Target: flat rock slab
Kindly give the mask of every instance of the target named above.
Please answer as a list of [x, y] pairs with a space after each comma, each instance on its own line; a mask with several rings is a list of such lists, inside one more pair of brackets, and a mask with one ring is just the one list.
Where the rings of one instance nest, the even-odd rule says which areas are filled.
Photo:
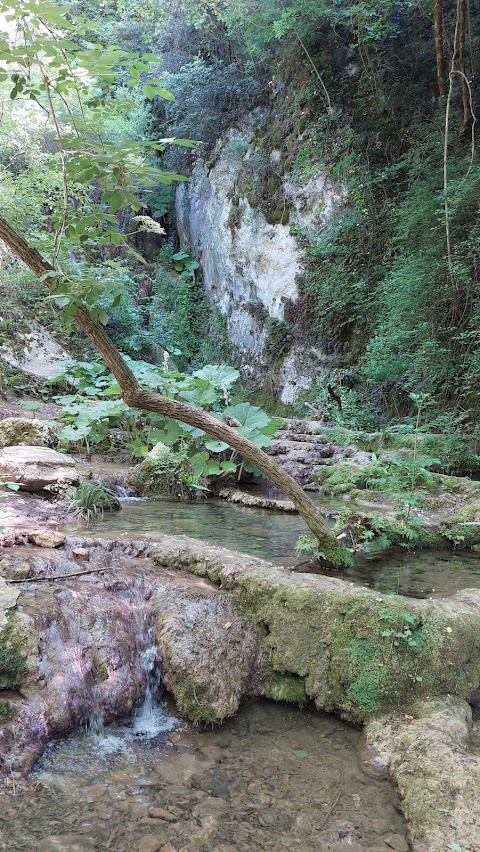
[[16, 445], [3, 448], [0, 452], [0, 477], [8, 479], [19, 484], [22, 489], [31, 492], [43, 491], [48, 486], [53, 486], [61, 484], [71, 484], [77, 482], [79, 477], [74, 459], [69, 456], [42, 446], [30, 446]]

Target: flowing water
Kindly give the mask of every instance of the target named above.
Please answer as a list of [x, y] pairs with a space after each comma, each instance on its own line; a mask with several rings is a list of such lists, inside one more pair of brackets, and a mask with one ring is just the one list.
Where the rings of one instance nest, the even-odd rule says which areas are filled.
[[147, 708], [149, 692], [141, 713], [100, 733], [78, 734], [51, 747], [29, 781], [2, 797], [0, 811], [0, 849], [10, 852], [84, 852], [110, 850], [117, 852], [155, 852], [165, 846], [167, 852], [250, 852], [294, 849], [303, 852], [340, 852], [345, 849], [387, 852], [392, 835], [397, 849], [406, 848], [403, 817], [398, 812], [390, 783], [365, 776], [359, 760], [360, 733], [331, 717], [266, 702], [246, 706], [220, 729], [201, 730], [179, 721], [164, 702], [155, 706], [155, 722]]

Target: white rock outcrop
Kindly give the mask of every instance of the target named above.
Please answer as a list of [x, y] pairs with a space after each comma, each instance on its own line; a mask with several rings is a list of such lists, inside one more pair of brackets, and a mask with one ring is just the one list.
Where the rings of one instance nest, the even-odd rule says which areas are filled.
[[[270, 224], [261, 211], [252, 207], [247, 197], [239, 192], [239, 178], [244, 164], [253, 156], [255, 149], [254, 135], [259, 122], [267, 120], [258, 112], [245, 118], [239, 127], [232, 128], [220, 139], [210, 162], [199, 159], [194, 166], [190, 182], [179, 185], [176, 197], [177, 227], [181, 242], [189, 245], [194, 256], [200, 260], [203, 271], [204, 285], [209, 302], [220, 309], [226, 320], [228, 335], [251, 375], [258, 377], [264, 365], [263, 352], [267, 336], [267, 323], [269, 318], [284, 320], [287, 306], [297, 303], [303, 269], [300, 243], [290, 226], [295, 226], [311, 236], [333, 220], [346, 196], [344, 188], [333, 185], [324, 174], [319, 174], [300, 186], [290, 174], [283, 181], [284, 194], [290, 205], [290, 224]], [[318, 370], [313, 367], [314, 362], [318, 362], [318, 348], [310, 356], [311, 348], [297, 340], [295, 355], [288, 356], [278, 379], [283, 402], [294, 402], [300, 390], [310, 388]], [[310, 359], [313, 368], [305, 372], [304, 365]], [[323, 362], [330, 360], [320, 352]]]
[[26, 321], [26, 330], [17, 329], [10, 345], [6, 344], [0, 347], [0, 357], [12, 366], [18, 368], [31, 375], [46, 378], [52, 378], [61, 372], [61, 366], [63, 362], [72, 359], [67, 350], [63, 349], [45, 328], [35, 321]]

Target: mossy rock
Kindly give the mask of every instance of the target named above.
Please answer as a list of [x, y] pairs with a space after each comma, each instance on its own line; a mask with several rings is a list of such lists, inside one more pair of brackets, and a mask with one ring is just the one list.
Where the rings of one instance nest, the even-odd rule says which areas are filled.
[[16, 717], [18, 711], [14, 704], [8, 699], [0, 698], [0, 725], [4, 722], [9, 721]]
[[412, 599], [366, 591], [335, 578], [296, 574], [248, 557], [239, 560], [238, 555], [197, 542], [178, 544], [170, 537], [156, 544], [155, 560], [173, 567], [192, 570], [229, 590], [244, 617], [260, 631], [264, 657], [270, 667], [262, 671], [263, 694], [297, 702], [311, 698], [319, 709], [338, 713], [350, 721], [363, 722], [376, 713], [401, 705], [406, 707], [425, 697], [449, 694], [472, 700], [480, 686], [480, 595], [470, 591], [472, 598], [432, 601]]
[[161, 444], [161, 450], [155, 453], [155, 449], [150, 452], [154, 455], [148, 457], [131, 471], [128, 480], [129, 484], [139, 496], [164, 496], [176, 499], [188, 499], [196, 494], [192, 484], [194, 479], [192, 469], [189, 460], [181, 453], [175, 453], [167, 447]]
[[28, 671], [27, 663], [28, 645], [28, 630], [15, 614], [9, 614], [6, 626], [0, 632], [0, 689], [15, 689], [23, 682]]

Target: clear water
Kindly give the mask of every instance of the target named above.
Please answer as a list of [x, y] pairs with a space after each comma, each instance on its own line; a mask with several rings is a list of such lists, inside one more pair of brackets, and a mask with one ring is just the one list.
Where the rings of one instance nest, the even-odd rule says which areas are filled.
[[185, 535], [270, 560], [295, 557], [295, 543], [300, 535], [305, 534], [308, 530], [302, 519], [297, 514], [279, 513], [233, 505], [225, 501], [205, 500], [187, 502], [163, 500], [153, 500], [145, 502], [129, 501], [122, 503], [122, 511], [108, 514], [90, 533], [96, 537], [100, 535], [122, 539], [153, 539], [160, 534]]
[[311, 571], [337, 577], [389, 594], [397, 594], [419, 598], [448, 598], [464, 588], [473, 588], [480, 589], [480, 553], [448, 551], [421, 551], [415, 552], [402, 551], [389, 554], [376, 561], [358, 558], [353, 566], [339, 573], [301, 566], [296, 570]]
[[165, 501], [125, 502], [120, 512], [106, 515], [105, 520], [90, 531], [90, 535], [127, 539], [153, 539], [160, 534], [185, 535], [289, 566], [294, 570], [328, 574], [383, 592], [423, 598], [430, 597], [448, 597], [465, 588], [480, 588], [480, 554], [451, 550], [390, 553], [376, 560], [357, 558], [354, 566], [342, 572], [325, 572], [295, 556], [295, 544], [299, 536], [308, 531], [299, 515], [238, 506], [221, 501], [196, 501], [188, 503]]
[[385, 838], [405, 839], [404, 822], [397, 809], [391, 784], [365, 776], [359, 758], [360, 733], [331, 717], [262, 701], [245, 708], [220, 729], [202, 730], [178, 722], [165, 703], [161, 707], [164, 726], [158, 725], [156, 737], [147, 739], [131, 736], [132, 720], [110, 726], [104, 734], [76, 735], [51, 747], [31, 779], [2, 797], [0, 811], [0, 850], [11, 852], [91, 852], [155, 852], [164, 846], [182, 852], [255, 852], [259, 850], [315, 852], [346, 849], [386, 851]]

